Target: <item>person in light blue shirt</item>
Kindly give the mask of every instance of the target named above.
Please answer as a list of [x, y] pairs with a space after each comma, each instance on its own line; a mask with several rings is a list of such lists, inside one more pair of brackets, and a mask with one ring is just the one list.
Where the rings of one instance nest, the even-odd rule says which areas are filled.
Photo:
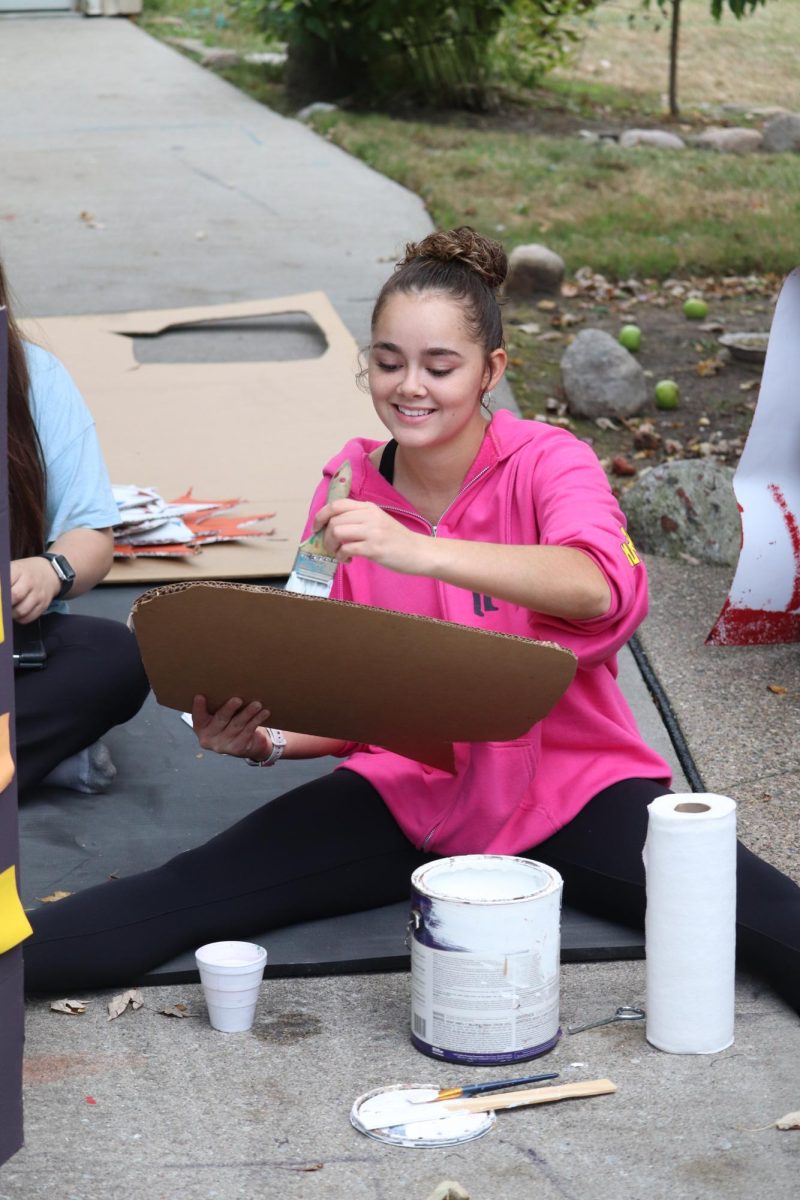
[[[105, 577], [113, 561], [113, 525], [119, 517], [91, 415], [67, 370], [50, 352], [23, 340], [9, 311], [8, 362], [8, 476], [11, 548], [10, 581], [15, 643], [23, 652], [33, 630], [40, 634], [45, 656], [21, 654], [15, 672], [15, 717], [18, 789], [21, 796], [42, 782], [88, 792], [105, 791], [116, 771], [100, 738], [113, 726], [129, 720], [140, 709], [149, 689], [133, 634], [120, 622], [69, 613], [66, 600], [88, 591]], [[0, 306], [8, 307], [8, 288], [0, 265]]]

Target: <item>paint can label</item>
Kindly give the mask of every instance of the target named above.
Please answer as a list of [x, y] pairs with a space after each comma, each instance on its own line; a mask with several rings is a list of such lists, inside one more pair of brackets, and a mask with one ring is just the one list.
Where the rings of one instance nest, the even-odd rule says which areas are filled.
[[412, 1041], [422, 1052], [454, 1062], [490, 1064], [531, 1058], [553, 1047], [559, 1036], [559, 969], [543, 978], [541, 954], [530, 950], [495, 956], [432, 948], [412, 939]]

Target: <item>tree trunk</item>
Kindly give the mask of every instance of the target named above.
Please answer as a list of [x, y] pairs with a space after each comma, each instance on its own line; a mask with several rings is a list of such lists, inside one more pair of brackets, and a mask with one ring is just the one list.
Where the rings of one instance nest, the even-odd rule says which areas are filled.
[[677, 91], [680, 11], [681, 0], [671, 0], [672, 9], [670, 40], [669, 91], [669, 114], [674, 118], [678, 117], [679, 111]]

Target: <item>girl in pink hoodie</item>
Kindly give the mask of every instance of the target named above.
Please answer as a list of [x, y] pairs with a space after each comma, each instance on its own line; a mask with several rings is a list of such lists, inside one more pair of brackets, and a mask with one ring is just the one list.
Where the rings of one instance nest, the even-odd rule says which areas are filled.
[[[503, 248], [465, 228], [431, 235], [408, 250], [375, 303], [366, 373], [373, 404], [390, 437], [386, 443], [351, 440], [327, 466], [311, 506], [308, 529], [324, 530], [325, 549], [339, 560], [333, 597], [559, 643], [574, 652], [579, 663], [574, 681], [548, 716], [515, 742], [457, 744], [454, 775], [383, 749], [270, 728], [268, 706], [234, 697], [212, 715], [199, 695], [192, 710], [201, 747], [268, 767], [285, 758], [339, 755], [341, 767], [267, 804], [215, 839], [154, 871], [81, 894], [34, 916], [35, 936], [25, 949], [28, 986], [34, 990], [119, 985], [188, 948], [306, 919], [383, 905], [408, 896], [410, 872], [433, 856], [487, 852], [526, 855], [554, 866], [564, 877], [566, 902], [612, 919], [641, 925], [645, 906], [642, 854], [649, 802], [669, 790], [670, 768], [642, 739], [617, 683], [616, 654], [647, 613], [646, 575], [602, 469], [590, 448], [565, 430], [487, 410], [487, 396], [503, 375], [507, 361], [496, 294], [508, 266]], [[740, 846], [740, 948], [800, 1008], [799, 888]], [[328, 481], [346, 458], [354, 471], [350, 497], [326, 503]], [[391, 679], [374, 679], [376, 703], [391, 707]], [[370, 672], [367, 648], [358, 669]], [[787, 912], [777, 932], [775, 911]]]

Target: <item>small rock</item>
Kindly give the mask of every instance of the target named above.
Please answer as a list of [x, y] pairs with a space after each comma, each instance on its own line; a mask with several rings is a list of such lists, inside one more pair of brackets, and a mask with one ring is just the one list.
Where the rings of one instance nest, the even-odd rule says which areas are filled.
[[769, 152], [784, 152], [789, 151], [800, 152], [800, 113], [787, 113], [776, 116], [765, 125], [763, 133], [763, 149]]
[[296, 119], [302, 121], [306, 121], [312, 116], [318, 113], [334, 112], [338, 110], [338, 106], [332, 103], [322, 101], [319, 101], [308, 104], [297, 112]]
[[696, 147], [711, 149], [720, 152], [743, 154], [757, 151], [762, 147], [763, 136], [758, 130], [741, 127], [728, 128], [710, 127], [693, 140]]
[[511, 298], [525, 300], [540, 294], [558, 294], [564, 277], [565, 265], [562, 258], [544, 245], [536, 244], [528, 244], [515, 247], [509, 258], [509, 267], [505, 287], [506, 294]]
[[235, 51], [219, 48], [212, 48], [205, 51], [201, 59], [201, 65], [210, 69], [220, 69], [234, 67], [239, 65], [241, 61], [240, 55]]
[[244, 61], [249, 64], [254, 65], [266, 65], [279, 66], [284, 65], [287, 61], [287, 53], [279, 51], [266, 51], [262, 52], [252, 52], [244, 55]]
[[670, 461], [641, 471], [636, 480], [623, 495], [622, 504], [628, 519], [629, 532], [638, 548], [645, 552], [670, 557], [690, 556], [704, 563], [733, 566], [738, 562], [740, 546], [740, 518], [732, 484], [734, 470], [710, 458]]
[[623, 148], [633, 148], [641, 145], [664, 149], [684, 149], [686, 145], [685, 141], [677, 135], [668, 131], [657, 129], [630, 129], [623, 132], [619, 139], [619, 145]]
[[585, 329], [578, 333], [561, 358], [561, 368], [564, 391], [571, 415], [594, 419], [601, 416], [632, 416], [641, 411], [647, 401], [647, 389], [643, 369], [633, 356], [612, 335], [597, 329]]

